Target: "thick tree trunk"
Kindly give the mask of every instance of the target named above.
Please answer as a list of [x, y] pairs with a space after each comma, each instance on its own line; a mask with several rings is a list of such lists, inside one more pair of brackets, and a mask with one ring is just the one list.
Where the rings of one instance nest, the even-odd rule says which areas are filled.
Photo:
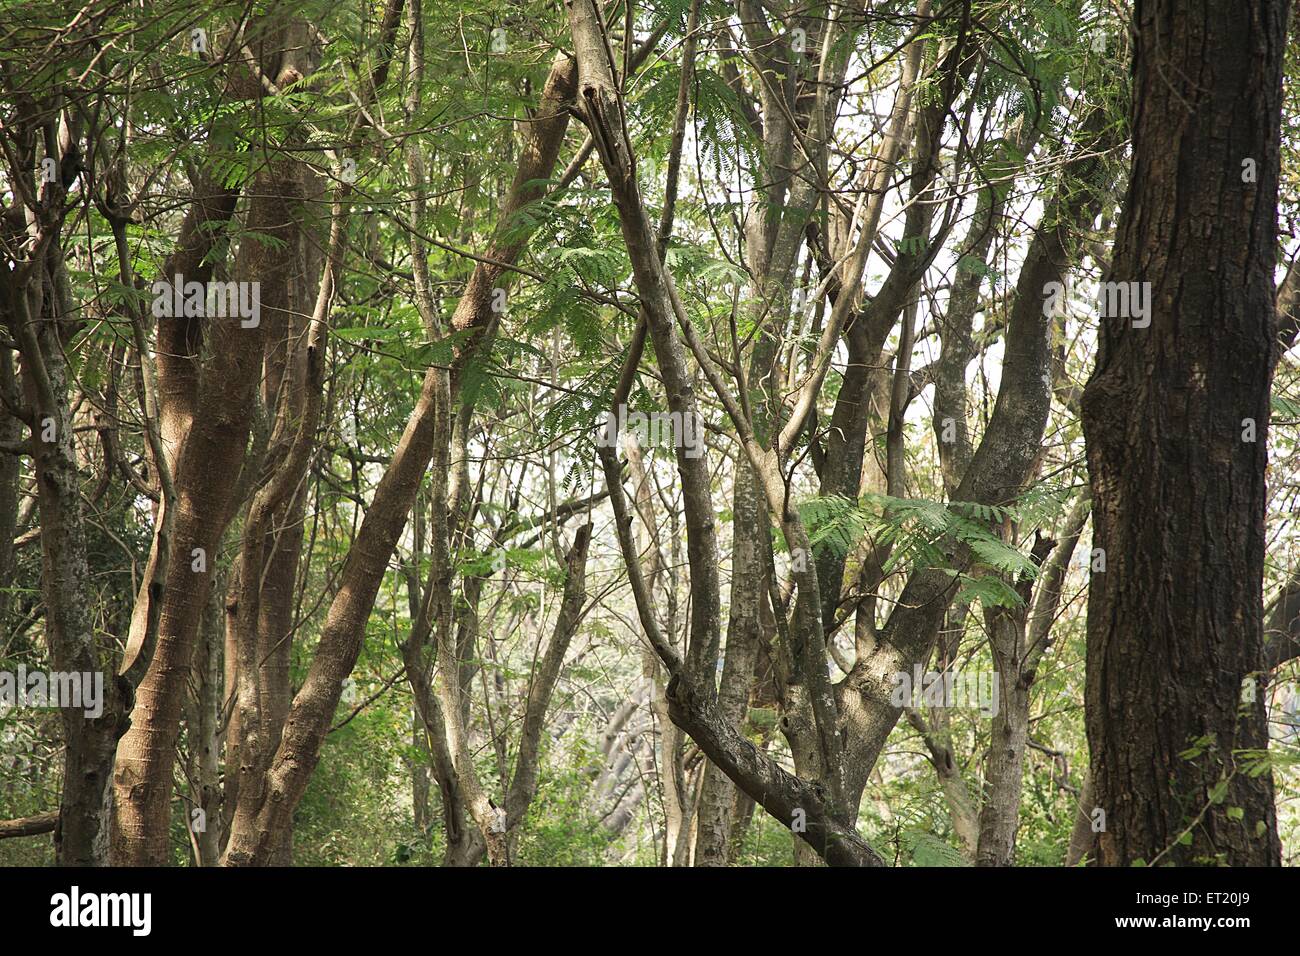
[[1268, 747], [1261, 674], [1266, 442], [1275, 330], [1274, 283], [1282, 69], [1287, 0], [1211, 0], [1197, 5], [1171, 0], [1139, 0], [1135, 12], [1133, 168], [1109, 280], [1149, 284], [1149, 327], [1122, 316], [1102, 317], [1098, 362], [1083, 396], [1083, 420], [1094, 499], [1095, 544], [1106, 553], [1106, 572], [1092, 574], [1088, 611], [1087, 724], [1097, 803], [1108, 816], [1099, 840], [1099, 864], [1278, 865], [1279, 859], [1271, 772], [1249, 773], [1241, 751]]

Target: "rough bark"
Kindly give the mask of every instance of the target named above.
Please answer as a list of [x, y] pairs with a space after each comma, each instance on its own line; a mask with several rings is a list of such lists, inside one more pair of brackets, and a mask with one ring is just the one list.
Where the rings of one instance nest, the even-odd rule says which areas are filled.
[[[2, 270], [3, 316], [18, 348], [39, 508], [42, 555], [41, 590], [46, 609], [46, 635], [54, 671], [99, 676], [103, 679], [103, 713], [94, 719], [77, 707], [63, 706], [60, 713], [64, 734], [64, 775], [59, 824], [55, 835], [56, 858], [61, 865], [87, 866], [107, 863], [113, 753], [123, 728], [125, 695], [112, 676], [111, 658], [97, 644], [85, 581], [89, 579], [84, 511], [64, 348], [75, 327], [57, 234], [62, 222], [42, 221], [30, 208], [26, 221], [33, 238], [33, 257]], [[46, 183], [41, 192], [51, 204], [61, 202], [61, 192]]]
[[1100, 865], [1175, 864], [1278, 865], [1279, 857], [1271, 773], [1246, 774], [1240, 751], [1268, 747], [1264, 693], [1242, 693], [1261, 679], [1266, 440], [1276, 324], [1274, 286], [1282, 71], [1287, 0], [1186, 4], [1165, 0], [1139, 0], [1135, 9], [1133, 167], [1108, 280], [1150, 284], [1150, 327], [1136, 328], [1124, 317], [1102, 317], [1098, 361], [1084, 393], [1082, 409], [1094, 503], [1094, 543], [1107, 554], [1107, 571], [1092, 575], [1088, 607], [1087, 721], [1097, 802], [1108, 814], [1098, 853]]

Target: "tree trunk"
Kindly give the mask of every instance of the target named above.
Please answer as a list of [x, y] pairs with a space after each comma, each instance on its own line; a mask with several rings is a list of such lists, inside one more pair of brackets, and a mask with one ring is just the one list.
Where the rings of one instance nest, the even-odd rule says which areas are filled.
[[[111, 782], [114, 750], [122, 730], [123, 706], [117, 685], [96, 641], [89, 595], [84, 583], [90, 578], [86, 546], [85, 524], [63, 338], [71, 321], [59, 245], [51, 242], [38, 269], [15, 270], [3, 287], [8, 296], [3, 308], [22, 357], [22, 380], [31, 417], [31, 444], [39, 509], [42, 552], [41, 592], [46, 606], [46, 635], [54, 671], [102, 680], [102, 713], [92, 717], [81, 707], [60, 707], [64, 737], [64, 774], [59, 825], [55, 832], [56, 861], [64, 866], [95, 866], [107, 864], [112, 801]], [[20, 281], [29, 274], [42, 277], [33, 282]]]
[[1088, 609], [1086, 713], [1097, 804], [1108, 815], [1097, 853], [1100, 865], [1161, 864], [1279, 865], [1271, 772], [1248, 773], [1242, 750], [1266, 748], [1265, 696], [1261, 688], [1266, 439], [1275, 330], [1274, 281], [1282, 71], [1287, 0], [1210, 0], [1195, 5], [1172, 0], [1139, 0], [1135, 12], [1133, 168], [1108, 280], [1150, 284], [1146, 317], [1102, 316], [1098, 362], [1084, 393], [1082, 413], [1094, 499], [1095, 543], [1106, 555], [1106, 572], [1092, 575]]

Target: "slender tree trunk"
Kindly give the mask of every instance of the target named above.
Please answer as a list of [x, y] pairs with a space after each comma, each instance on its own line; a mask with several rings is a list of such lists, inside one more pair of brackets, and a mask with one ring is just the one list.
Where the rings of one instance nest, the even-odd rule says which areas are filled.
[[[730, 613], [718, 702], [720, 714], [735, 726], [741, 726], [746, 715], [760, 635], [760, 611], [768, 599], [766, 590], [768, 557], [760, 549], [770, 549], [770, 532], [762, 495], [742, 455], [738, 460], [733, 502], [733, 542], [731, 576]], [[697, 866], [725, 866], [729, 856], [731, 813], [736, 791], [733, 782], [710, 762], [703, 770], [699, 812], [697, 850], [695, 860]]]
[[1092, 774], [1089, 769], [1085, 774], [1079, 797], [1079, 802], [1067, 849], [1064, 866], [1075, 867], [1094, 851], [1097, 840], [1097, 832], [1094, 828], [1093, 812], [1095, 797]]
[[[0, 634], [8, 634], [9, 614], [14, 601], [10, 583], [14, 580], [15, 557], [14, 538], [18, 523], [20, 498], [20, 458], [18, 454], [0, 453]], [[18, 407], [21, 403], [14, 372], [13, 352], [6, 348], [0, 351], [0, 387], [12, 407]], [[0, 406], [0, 443], [15, 445], [22, 441], [24, 428], [22, 421]]]
[[[200, 628], [199, 643], [193, 664], [192, 683], [193, 690], [187, 712], [187, 733], [193, 758], [196, 806], [188, 809], [186, 823], [192, 830], [202, 866], [215, 866], [220, 855], [223, 831], [221, 815], [222, 718], [225, 699], [223, 673], [225, 624], [219, 587], [210, 596]], [[194, 809], [202, 813], [196, 817]]]
[[[446, 481], [451, 433], [450, 404], [467, 362], [494, 333], [498, 316], [490, 307], [496, 289], [508, 284], [505, 265], [520, 256], [529, 235], [515, 228], [514, 214], [543, 195], [539, 182], [551, 175], [563, 141], [576, 79], [576, 67], [571, 59], [560, 53], [543, 90], [541, 106], [528, 127], [529, 133], [489, 254], [476, 265], [451, 321], [453, 330], [464, 334], [450, 369], [429, 368], [418, 399], [389, 466], [380, 481], [340, 576], [340, 586], [326, 616], [317, 651], [305, 680], [290, 707], [280, 742], [264, 774], [263, 797], [232, 836], [223, 863], [230, 865], [265, 864], [274, 850], [273, 834], [288, 826], [316, 765], [345, 680], [360, 655], [369, 614], [430, 462], [438, 455], [432, 471]], [[448, 735], [463, 739], [461, 715], [443, 709]], [[486, 802], [467, 792], [465, 802], [487, 822], [492, 816]], [[439, 629], [451, 626], [450, 616], [435, 617]], [[439, 647], [451, 642], [441, 629], [438, 634]], [[446, 659], [462, 658], [453, 647]], [[439, 506], [445, 509], [445, 489]]]
[[969, 792], [956, 758], [946, 726], [932, 728], [919, 711], [907, 707], [905, 712], [909, 722], [920, 733], [929, 753], [929, 758], [945, 796], [953, 829], [964, 855], [969, 859], [976, 858], [979, 841], [979, 828], [978, 809]]
[[[1013, 503], [1036, 465], [1051, 404], [1051, 324], [1043, 320], [1043, 291], [1049, 283], [1064, 280], [1077, 247], [1076, 233], [1094, 220], [1099, 209], [1106, 167], [1098, 156], [1115, 143], [1101, 110], [1094, 110], [1081, 125], [1080, 138], [1063, 158], [1066, 182], [1048, 202], [1021, 267], [1005, 333], [1006, 351], [996, 405], [981, 440], [952, 495], [954, 500], [1002, 505]], [[851, 733], [848, 788], [850, 802], [861, 798], [868, 776], [901, 712], [889, 701], [893, 676], [927, 660], [956, 587], [950, 573], [922, 567], [912, 573], [884, 627], [856, 661], [853, 670], [837, 687]]]
[[998, 668], [992, 679], [999, 681], [998, 709], [992, 720], [991, 737], [985, 768], [985, 795], [979, 818], [979, 838], [975, 863], [979, 866], [1012, 866], [1023, 779], [1023, 763], [1029, 735], [1029, 695], [1033, 672], [1026, 674], [1021, 665], [1025, 650], [1025, 632], [1023, 610], [996, 609], [985, 615]]
[[7, 272], [0, 286], [5, 298], [0, 308], [22, 357], [21, 377], [29, 420], [40, 521], [42, 595], [46, 608], [45, 628], [53, 670], [102, 682], [101, 713], [92, 717], [82, 708], [63, 705], [60, 710], [64, 735], [63, 781], [59, 825], [55, 832], [56, 859], [61, 865], [95, 866], [107, 863], [112, 802], [111, 781], [114, 750], [122, 730], [123, 702], [113, 675], [112, 654], [102, 654], [96, 639], [86, 582], [89, 578], [81, 483], [69, 396], [63, 336], [71, 333], [70, 303], [58, 240], [43, 246], [42, 258]]
[[[207, 332], [212, 336], [211, 357], [198, 386], [193, 424], [180, 442], [173, 470], [179, 501], [171, 546], [177, 559], [168, 563], [162, 591], [156, 646], [136, 695], [131, 728], [119, 744], [115, 777], [116, 802], [115, 859], [121, 865], [160, 865], [167, 862], [169, 813], [176, 743], [186, 687], [176, 675], [189, 673], [200, 621], [209, 593], [220, 540], [236, 508], [236, 480], [212, 481], [213, 472], [238, 475], [251, 428], [254, 393], [261, 369], [263, 325], [244, 329], [238, 321], [209, 321]], [[290, 208], [299, 183], [281, 167], [258, 178], [258, 197], [251, 205], [249, 229], [270, 233], [292, 248], [296, 212]], [[248, 239], [235, 272], [242, 281], [258, 281], [271, 288], [280, 272], [291, 267], [290, 257]], [[144, 642], [147, 624], [144, 612], [151, 598], [142, 592], [133, 621], [127, 661]], [[146, 585], [152, 578], [157, 548], [146, 569]], [[178, 321], [162, 317], [160, 325]]]

